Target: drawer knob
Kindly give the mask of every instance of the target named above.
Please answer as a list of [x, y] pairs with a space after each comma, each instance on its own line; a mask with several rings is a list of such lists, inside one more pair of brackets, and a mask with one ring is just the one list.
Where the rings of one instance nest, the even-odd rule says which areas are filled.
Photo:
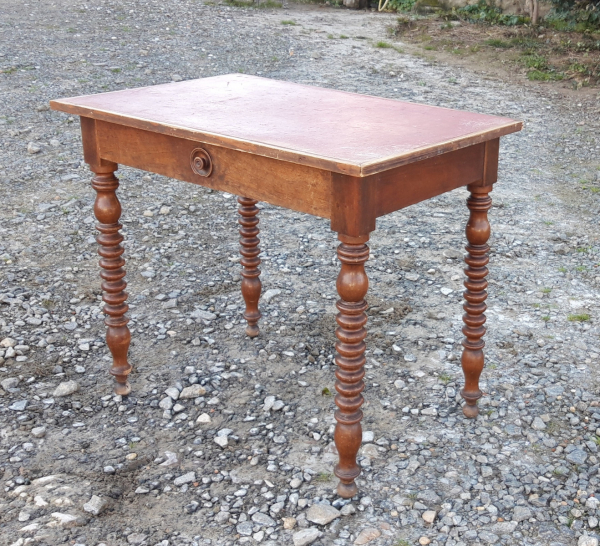
[[192, 151], [191, 156], [191, 167], [194, 172], [199, 175], [205, 177], [209, 177], [212, 172], [212, 161], [210, 156], [207, 151], [201, 148], [197, 148]]

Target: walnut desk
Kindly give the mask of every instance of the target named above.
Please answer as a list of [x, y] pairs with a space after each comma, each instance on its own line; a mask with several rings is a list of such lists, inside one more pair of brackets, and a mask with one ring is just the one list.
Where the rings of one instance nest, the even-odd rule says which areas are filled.
[[51, 101], [51, 108], [80, 116], [85, 160], [95, 174], [91, 183], [97, 193], [94, 210], [97, 224], [107, 343], [114, 359], [110, 372], [116, 379], [115, 393], [126, 395], [131, 391], [127, 379], [131, 369], [127, 356], [130, 339], [122, 241], [116, 172], [118, 163], [238, 195], [242, 275], [241, 290], [246, 304], [247, 336], [258, 336], [259, 304], [261, 290], [257, 208], [258, 200], [328, 219], [341, 242], [336, 252], [342, 265], [337, 280], [338, 301], [336, 357], [336, 428], [334, 437], [340, 458], [334, 474], [339, 478], [338, 493], [346, 499], [357, 494], [355, 479], [361, 472], [356, 460], [361, 441], [365, 339], [367, 278], [364, 266], [370, 253], [366, 243], [376, 226], [376, 218], [462, 186], [469, 188], [466, 267], [462, 365], [466, 381], [462, 393], [466, 417], [477, 416], [477, 401], [482, 394], [477, 383], [484, 364], [483, 347], [490, 225], [486, 217], [492, 203], [488, 195], [496, 181], [500, 137], [520, 130], [523, 124], [510, 119], [367, 96], [237, 74]]

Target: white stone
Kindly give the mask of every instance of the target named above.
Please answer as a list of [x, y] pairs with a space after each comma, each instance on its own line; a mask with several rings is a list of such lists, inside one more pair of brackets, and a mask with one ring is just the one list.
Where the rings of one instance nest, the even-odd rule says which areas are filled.
[[17, 341], [12, 338], [8, 337], [0, 341], [0, 347], [4, 348], [13, 347], [17, 345]]
[[228, 440], [227, 436], [218, 436], [214, 438], [214, 442], [218, 445], [223, 448], [227, 446], [228, 444]]
[[27, 148], [27, 152], [31, 154], [36, 154], [41, 152], [41, 147], [38, 145], [32, 142], [29, 142]]
[[585, 535], [579, 537], [578, 542], [578, 546], [598, 546], [598, 541], [599, 540], [594, 537], [593, 537]]
[[436, 511], [428, 510], [430, 511], [425, 511], [422, 515], [422, 517], [425, 522], [430, 524], [434, 522], [437, 514]]
[[83, 520], [77, 516], [65, 513], [55, 512], [50, 515], [57, 520], [56, 524], [61, 527], [68, 528], [80, 526], [84, 524]]
[[36, 438], [43, 438], [46, 434], [46, 427], [44, 426], [39, 426], [41, 427], [36, 427], [31, 430], [31, 434]]
[[375, 528], [366, 528], [361, 531], [356, 539], [353, 544], [357, 546], [361, 546], [370, 542], [381, 536], [381, 532]]
[[282, 517], [283, 524], [283, 528], [287, 530], [289, 530], [293, 529], [296, 525], [297, 520], [293, 517], [284, 517], [283, 519]]
[[53, 393], [53, 397], [59, 397], [71, 395], [79, 390], [79, 384], [75, 381], [71, 380], [69, 381], [63, 382], [59, 384]]
[[197, 385], [192, 385], [182, 390], [180, 396], [179, 394], [179, 399], [197, 398], [206, 394], [206, 389], [201, 385], [195, 384]]
[[96, 516], [97, 516], [106, 508], [107, 504], [107, 500], [95, 495], [93, 495], [89, 501], [85, 504], [83, 506], [84, 511], [88, 512]]
[[402, 388], [406, 387], [406, 383], [403, 380], [399, 379], [394, 382], [394, 386], [399, 389], [404, 389]]
[[11, 378], [7, 378], [1, 381], [0, 384], [4, 390], [8, 392], [10, 390], [8, 389], [13, 389], [17, 387], [20, 380], [18, 379], [20, 378], [12, 377]]
[[306, 514], [306, 518], [310, 521], [319, 525], [325, 525], [329, 523], [335, 519], [341, 516], [340, 511], [330, 505], [322, 504], [313, 504], [309, 509]]
[[353, 504], [350, 503], [343, 506], [340, 511], [343, 516], [347, 516], [356, 513], [356, 509]]
[[316, 528], [308, 528], [297, 532], [293, 536], [293, 542], [294, 546], [307, 546], [312, 543], [319, 538], [323, 534]]
[[374, 438], [374, 433], [371, 431], [363, 431], [362, 438], [362, 442], [364, 443], [373, 442]]
[[263, 408], [265, 412], [268, 412], [272, 408], [274, 404], [276, 399], [275, 396], [267, 396], [264, 400], [264, 404]]
[[453, 291], [451, 288], [446, 287], [442, 287], [440, 290], [441, 293], [446, 296], [447, 296], [454, 292]]
[[160, 401], [159, 406], [161, 409], [165, 410], [169, 410], [173, 408], [173, 399], [169, 396], [167, 396]]
[[174, 387], [168, 387], [164, 392], [165, 394], [174, 400], [178, 399], [180, 395], [180, 393], [178, 389]]
[[586, 500], [585, 507], [593, 510], [597, 509], [600, 504], [600, 500], [599, 500], [595, 497], [590, 497]]
[[200, 414], [196, 420], [196, 423], [201, 424], [206, 424], [211, 422], [211, 419], [208, 413], [202, 413], [201, 416]]
[[281, 290], [279, 289], [268, 289], [264, 294], [261, 299], [263, 302], [268, 303], [275, 297], [281, 294]]
[[302, 485], [303, 482], [304, 481], [298, 478], [293, 478], [290, 483], [290, 487], [293, 489], [297, 489], [298, 488]]

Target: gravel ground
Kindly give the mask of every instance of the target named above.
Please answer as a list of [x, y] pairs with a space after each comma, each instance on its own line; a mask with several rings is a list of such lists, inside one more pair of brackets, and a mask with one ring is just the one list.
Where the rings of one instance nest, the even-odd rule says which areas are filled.
[[[294, 5], [278, 10], [239, 9], [184, 0], [168, 4], [160, 1], [19, 3], [0, 0], [0, 189], [0, 462], [3, 475], [0, 497], [0, 542], [15, 545], [288, 545], [563, 545], [598, 546], [600, 444], [599, 325], [600, 102], [591, 94], [562, 97], [546, 86], [524, 88], [375, 46], [393, 16]], [[239, 71], [352, 91], [514, 117], [525, 121], [525, 130], [502, 140], [500, 176], [493, 198], [487, 357], [479, 419], [464, 420], [459, 403], [462, 254], [466, 191], [459, 190], [380, 219], [371, 241], [367, 383], [359, 497], [345, 502], [335, 496], [332, 400], [336, 241], [326, 221], [266, 205], [261, 209], [263, 290], [261, 334], [255, 341], [244, 337], [237, 242], [236, 198], [127, 168], [119, 170], [131, 309], [133, 394], [123, 399], [113, 396], [101, 311], [90, 176], [82, 160], [77, 119], [47, 110], [48, 99]]]

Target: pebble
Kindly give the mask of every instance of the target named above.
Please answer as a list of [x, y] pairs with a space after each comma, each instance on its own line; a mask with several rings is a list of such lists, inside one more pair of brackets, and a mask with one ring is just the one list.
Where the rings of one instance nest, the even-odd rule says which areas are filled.
[[316, 528], [306, 528], [308, 529], [303, 529], [293, 534], [293, 542], [294, 546], [307, 546], [311, 544], [317, 540], [323, 534]]
[[546, 425], [544, 422], [540, 417], [536, 416], [533, 421], [531, 427], [535, 430], [542, 430], [546, 429]]
[[368, 543], [380, 537], [382, 532], [375, 528], [370, 527], [362, 530], [359, 534], [355, 540], [353, 544], [356, 546], [360, 546]]
[[189, 472], [185, 474], [178, 477], [174, 480], [174, 485], [179, 487], [179, 486], [190, 483], [194, 482], [196, 480], [196, 476], [195, 472]]
[[31, 433], [33, 437], [37, 438], [41, 438], [45, 437], [46, 433], [46, 427], [44, 426], [38, 426], [40, 427], [36, 427], [32, 428]]
[[585, 463], [589, 455], [584, 451], [580, 449], [576, 449], [567, 454], [566, 460], [572, 463], [580, 465]]
[[127, 540], [128, 544], [137, 545], [141, 545], [146, 541], [147, 535], [142, 533], [132, 533], [127, 536]]
[[218, 445], [223, 448], [227, 446], [228, 444], [228, 440], [227, 436], [217, 436], [214, 438], [214, 442]]
[[71, 381], [62, 382], [57, 386], [53, 393], [53, 397], [59, 397], [68, 396], [75, 393], [79, 390], [79, 384], [73, 380], [69, 380]]
[[514, 508], [512, 519], [514, 521], [519, 522], [527, 520], [532, 517], [533, 513], [529, 508], [522, 506], [518, 506]]
[[85, 524], [85, 520], [75, 515], [65, 513], [55, 512], [50, 514], [56, 521], [59, 526], [65, 528], [79, 527]]
[[211, 419], [209, 415], [210, 414], [205, 413], [201, 413], [196, 420], [196, 423], [201, 424], [206, 424], [211, 423]]
[[8, 408], [14, 411], [18, 411], [21, 412], [25, 410], [28, 404], [28, 400], [20, 400], [13, 403]]
[[279, 289], [268, 289], [261, 298], [261, 301], [264, 301], [265, 303], [269, 303], [272, 299], [281, 294], [281, 290]]
[[322, 504], [313, 504], [308, 510], [306, 514], [306, 518], [310, 521], [319, 525], [326, 525], [335, 519], [341, 516], [340, 511], [330, 505]]
[[428, 537], [424, 537], [424, 536], [419, 538], [419, 544], [422, 546], [426, 546], [430, 544], [431, 542], [431, 541]]
[[5, 391], [8, 392], [12, 389], [14, 389], [18, 386], [19, 382], [19, 378], [13, 377], [9, 378], [7, 378], [0, 381], [0, 384]]
[[295, 529], [293, 528], [295, 527], [297, 522], [296, 518], [292, 517], [284, 517], [283, 519], [282, 517], [283, 524], [283, 528], [287, 530]]
[[84, 511], [88, 512], [96, 516], [98, 516], [106, 507], [108, 503], [106, 499], [95, 495], [93, 495], [89, 501], [85, 504], [83, 506]]
[[184, 388], [181, 392], [178, 399], [184, 399], [197, 398], [202, 396], [206, 393], [206, 389], [200, 385], [196, 384]]
[[426, 523], [431, 524], [434, 522], [437, 514], [435, 511], [428, 510], [423, 513], [422, 516], [423, 519]]
[[276, 523], [272, 518], [265, 514], [260, 512], [258, 512], [252, 515], [252, 521], [262, 526], [272, 527], [276, 527]]
[[29, 142], [27, 146], [27, 152], [30, 154], [37, 154], [41, 152], [42, 148], [38, 145], [32, 142]]
[[589, 536], [583, 535], [585, 536], [580, 536], [578, 540], [578, 546], [598, 546], [599, 543], [597, 538]]

